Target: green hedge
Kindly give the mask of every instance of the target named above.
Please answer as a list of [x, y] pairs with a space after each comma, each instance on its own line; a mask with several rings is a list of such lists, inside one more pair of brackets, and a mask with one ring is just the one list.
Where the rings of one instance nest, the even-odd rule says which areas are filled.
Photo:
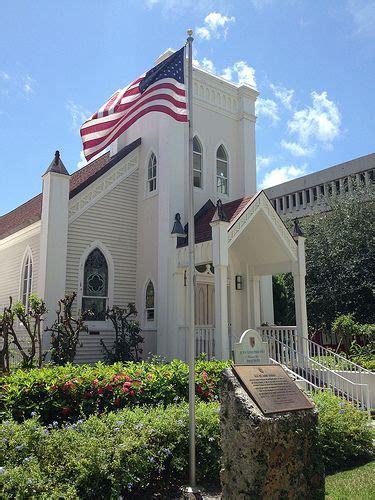
[[374, 432], [369, 425], [366, 413], [358, 410], [350, 404], [333, 395], [327, 391], [314, 393], [313, 398], [319, 412], [319, 435], [322, 457], [326, 466], [327, 471], [334, 471], [350, 465], [359, 461], [365, 461], [371, 459], [374, 455], [373, 437], [375, 437]]
[[[132, 499], [138, 494], [143, 498], [148, 497], [146, 493], [166, 486], [172, 482], [175, 486], [188, 480], [188, 407], [185, 403], [165, 407], [125, 409], [99, 417], [93, 416], [86, 420], [56, 428], [52, 425], [46, 428], [35, 418], [19, 423], [5, 421], [0, 427], [1, 436], [0, 445], [0, 494], [2, 498], [80, 499], [118, 498], [120, 494]], [[218, 403], [201, 403], [196, 405], [197, 439], [197, 481], [204, 482], [218, 481], [220, 457]]]
[[[13, 418], [19, 422], [37, 413], [43, 423], [74, 421], [87, 416], [139, 405], [172, 404], [188, 400], [188, 365], [177, 359], [170, 363], [132, 363], [107, 365], [100, 363], [94, 366], [85, 365], [81, 366], [69, 365], [60, 367], [48, 366], [41, 369], [18, 370], [3, 378], [0, 390], [0, 418]], [[196, 391], [199, 398], [204, 401], [213, 401], [218, 399], [218, 385], [222, 371], [230, 362], [208, 361], [196, 361]]]

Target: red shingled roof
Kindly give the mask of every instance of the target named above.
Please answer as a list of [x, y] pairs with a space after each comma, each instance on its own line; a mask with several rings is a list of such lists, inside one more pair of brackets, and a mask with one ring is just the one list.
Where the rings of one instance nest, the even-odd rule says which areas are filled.
[[[137, 139], [111, 158], [109, 151], [79, 170], [73, 173], [70, 177], [70, 198], [72, 198], [115, 165], [128, 154], [141, 144], [141, 139]], [[4, 238], [20, 230], [41, 219], [42, 203], [42, 192], [36, 196], [10, 212], [0, 217], [0, 239]]]
[[[199, 243], [212, 240], [212, 230], [210, 224], [217, 208], [211, 201], [208, 201], [195, 216], [195, 242]], [[249, 205], [256, 196], [256, 194], [248, 196], [223, 204], [222, 207], [228, 221], [232, 224]], [[183, 239], [182, 247], [188, 244], [187, 239]]]

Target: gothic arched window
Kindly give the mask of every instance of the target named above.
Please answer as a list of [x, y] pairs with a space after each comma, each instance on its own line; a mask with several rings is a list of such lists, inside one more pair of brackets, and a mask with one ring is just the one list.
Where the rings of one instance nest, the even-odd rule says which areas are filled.
[[147, 321], [154, 321], [155, 317], [155, 297], [154, 286], [152, 282], [153, 281], [149, 281], [146, 288], [145, 305], [146, 313], [146, 317]]
[[29, 297], [32, 292], [32, 272], [33, 266], [31, 253], [28, 253], [24, 261], [23, 269], [22, 274], [22, 280], [21, 295], [22, 303], [25, 307], [27, 311], [29, 302]]
[[157, 187], [157, 161], [156, 154], [152, 153], [149, 159], [147, 173], [147, 188], [148, 192], [151, 192], [156, 191]]
[[84, 268], [84, 277], [82, 301], [82, 311], [89, 311], [93, 314], [87, 318], [91, 321], [104, 321], [107, 307], [108, 295], [108, 265], [104, 255], [97, 247], [87, 257]]
[[202, 188], [202, 169], [203, 161], [202, 150], [202, 146], [198, 138], [195, 136], [193, 139], [193, 169], [194, 183], [194, 187]]
[[220, 194], [228, 194], [228, 156], [226, 151], [223, 145], [220, 145], [217, 151], [216, 156], [217, 180], [217, 192]]

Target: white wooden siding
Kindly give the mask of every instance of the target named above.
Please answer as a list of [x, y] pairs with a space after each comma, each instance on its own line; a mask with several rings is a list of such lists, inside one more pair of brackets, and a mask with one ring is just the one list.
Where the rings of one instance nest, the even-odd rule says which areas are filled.
[[[136, 171], [107, 194], [71, 223], [68, 230], [67, 269], [66, 288], [67, 292], [77, 291], [79, 283], [79, 267], [80, 259], [85, 250], [96, 240], [102, 241], [112, 256], [114, 267], [114, 291], [113, 304], [123, 306], [136, 300], [137, 226], [137, 215], [138, 171]], [[103, 332], [99, 335], [80, 334], [82, 346], [77, 349], [77, 362], [92, 362], [102, 358], [100, 342], [100, 338], [109, 339], [113, 335], [109, 332]]]
[[[39, 272], [40, 256], [40, 231], [27, 238], [22, 238], [20, 242], [15, 239], [15, 243], [0, 249], [0, 312], [4, 307], [9, 305], [9, 297], [13, 297], [13, 303], [21, 299], [20, 294], [21, 274], [24, 254], [27, 247], [31, 248], [33, 262], [32, 277], [32, 293], [37, 293]], [[21, 342], [25, 339], [25, 331], [17, 322], [16, 327], [16, 331], [19, 335]]]

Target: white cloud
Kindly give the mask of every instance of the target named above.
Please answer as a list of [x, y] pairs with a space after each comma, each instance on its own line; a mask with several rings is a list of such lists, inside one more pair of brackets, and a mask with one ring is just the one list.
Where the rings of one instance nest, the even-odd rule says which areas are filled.
[[291, 103], [294, 94], [294, 90], [292, 89], [287, 89], [283, 87], [279, 86], [277, 86], [271, 83], [270, 86], [276, 98], [278, 98], [283, 105], [288, 109], [290, 110], [292, 108]]
[[348, 3], [348, 12], [352, 15], [353, 21], [355, 28], [355, 34], [359, 36], [366, 37], [375, 37], [375, 2], [372, 0], [350, 0]]
[[80, 159], [77, 163], [76, 168], [78, 170], [82, 168], [87, 165], [88, 162], [87, 161], [84, 155], [83, 151], [81, 151], [80, 154]]
[[35, 82], [36, 84], [35, 80], [28, 75], [24, 78], [23, 86], [23, 90], [26, 95], [30, 94], [35, 93], [34, 86]]
[[262, 181], [260, 185], [260, 189], [265, 189], [272, 186], [277, 185], [295, 178], [305, 174], [306, 170], [306, 164], [301, 167], [292, 166], [285, 166], [276, 168], [265, 174]]
[[337, 106], [334, 102], [329, 100], [325, 91], [319, 94], [315, 91], [311, 93], [312, 102], [312, 106], [295, 112], [291, 120], [288, 121], [288, 128], [290, 133], [297, 135], [300, 143], [305, 146], [309, 146], [312, 141], [316, 140], [328, 147], [330, 147], [333, 140], [337, 138], [340, 134], [341, 117]]
[[10, 76], [7, 72], [3, 71], [0, 71], [0, 78], [4, 80], [5, 81], [10, 80]]
[[193, 64], [196, 66], [208, 71], [212, 73], [215, 73], [216, 71], [215, 65], [214, 65], [213, 61], [205, 57], [200, 61], [197, 59], [193, 59]]
[[218, 12], [211, 12], [205, 17], [203, 26], [197, 28], [196, 31], [197, 36], [203, 40], [209, 40], [213, 37], [214, 38], [226, 38], [228, 30], [230, 24], [235, 22], [235, 17], [231, 16], [231, 17], [224, 15]]
[[288, 142], [284, 140], [281, 141], [281, 146], [285, 149], [289, 151], [292, 155], [297, 156], [307, 156], [311, 155], [314, 151], [315, 148], [311, 147], [306, 147], [298, 143], [294, 142]]
[[268, 156], [270, 157], [258, 155], [256, 158], [256, 166], [258, 170], [267, 167], [275, 161], [277, 159], [273, 156]]
[[244, 61], [237, 61], [231, 66], [224, 69], [221, 76], [226, 80], [238, 82], [240, 84], [245, 83], [255, 88], [256, 88], [255, 69], [251, 67]]
[[259, 99], [256, 102], [256, 112], [257, 116], [265, 116], [271, 119], [273, 124], [275, 124], [280, 119], [278, 111], [278, 107], [276, 102], [270, 99], [257, 98]]
[[81, 126], [92, 114], [82, 106], [72, 101], [67, 101], [66, 108], [71, 115], [72, 123], [71, 127], [74, 132], [78, 133]]

